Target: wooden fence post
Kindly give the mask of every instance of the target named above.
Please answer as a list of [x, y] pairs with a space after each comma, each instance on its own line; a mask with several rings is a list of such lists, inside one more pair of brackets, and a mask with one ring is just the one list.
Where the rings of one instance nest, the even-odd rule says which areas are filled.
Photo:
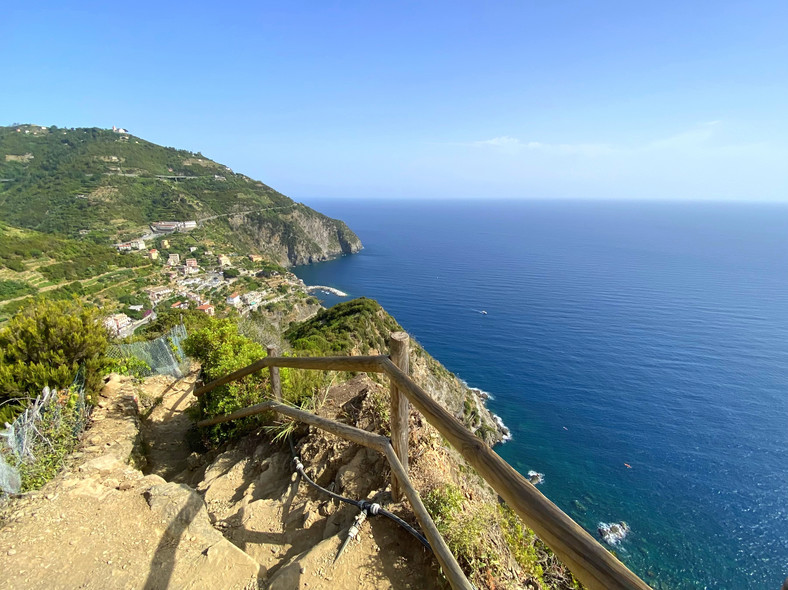
[[[282, 392], [279, 372], [279, 368], [275, 366], [270, 366], [271, 385], [274, 398], [277, 402], [282, 402]], [[275, 346], [267, 346], [268, 357], [277, 356], [277, 350]]]
[[[408, 473], [409, 403], [407, 397], [401, 393], [393, 381], [390, 381], [390, 396], [391, 400], [390, 413], [391, 440], [394, 451], [406, 474]], [[407, 375], [409, 372], [409, 335], [404, 332], [393, 332], [390, 336], [390, 360]], [[402, 490], [400, 483], [392, 471], [392, 499], [399, 502], [402, 498]]]

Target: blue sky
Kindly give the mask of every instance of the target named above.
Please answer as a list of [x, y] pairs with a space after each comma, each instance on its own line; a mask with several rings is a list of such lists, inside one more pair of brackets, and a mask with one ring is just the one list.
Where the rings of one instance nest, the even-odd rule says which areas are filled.
[[788, 1], [650, 2], [338, 2], [92, 3], [18, 2], [0, 9], [1, 125], [22, 122], [63, 126], [122, 126], [153, 142], [197, 151], [267, 183], [299, 201], [320, 197], [387, 198], [647, 198], [788, 200]]

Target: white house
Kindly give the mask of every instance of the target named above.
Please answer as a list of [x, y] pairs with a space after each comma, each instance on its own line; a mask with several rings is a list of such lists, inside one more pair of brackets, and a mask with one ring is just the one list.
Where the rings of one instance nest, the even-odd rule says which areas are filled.
[[115, 336], [119, 335], [122, 329], [130, 325], [132, 321], [130, 317], [122, 313], [114, 314], [104, 319], [104, 326], [109, 330], [111, 334]]
[[150, 287], [144, 290], [149, 297], [151, 301], [154, 305], [159, 301], [163, 299], [168, 295], [173, 294], [173, 289], [169, 287], [161, 286], [155, 287]]

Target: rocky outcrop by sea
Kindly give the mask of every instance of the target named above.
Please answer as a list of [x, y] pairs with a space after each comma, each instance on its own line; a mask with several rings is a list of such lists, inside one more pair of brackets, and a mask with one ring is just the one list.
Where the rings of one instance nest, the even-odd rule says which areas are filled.
[[608, 523], [600, 522], [598, 525], [598, 532], [602, 539], [608, 544], [612, 546], [618, 545], [628, 534], [630, 532], [630, 528], [626, 522], [622, 521], [618, 523]]

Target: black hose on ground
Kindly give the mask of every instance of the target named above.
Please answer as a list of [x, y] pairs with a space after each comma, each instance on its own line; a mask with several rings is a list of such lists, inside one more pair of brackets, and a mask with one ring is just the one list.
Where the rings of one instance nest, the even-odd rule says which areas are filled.
[[293, 462], [294, 468], [309, 485], [337, 500], [354, 506], [371, 515], [383, 515], [399, 525], [417, 539], [426, 548], [431, 551], [431, 546], [428, 540], [414, 528], [406, 522], [391, 512], [382, 508], [379, 504], [366, 501], [355, 500], [341, 496], [319, 485], [306, 475], [304, 467], [299, 458], [296, 454], [294, 446], [290, 437], [288, 437], [293, 458]]

